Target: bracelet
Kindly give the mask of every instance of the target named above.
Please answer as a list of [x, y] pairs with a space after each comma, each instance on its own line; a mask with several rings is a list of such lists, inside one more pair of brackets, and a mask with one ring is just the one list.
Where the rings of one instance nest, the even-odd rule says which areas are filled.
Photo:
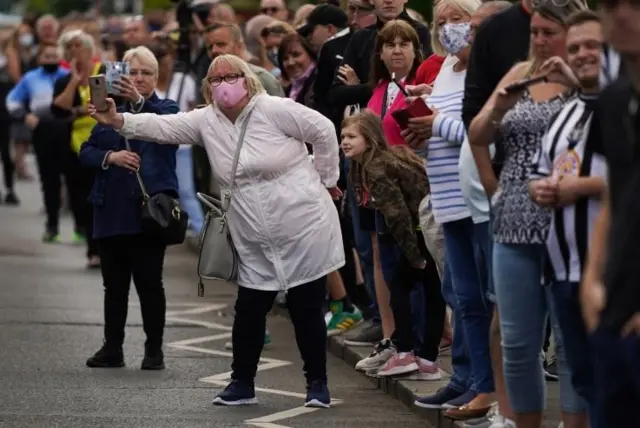
[[489, 115], [489, 119], [491, 124], [495, 129], [499, 128], [506, 113], [505, 111], [500, 110], [493, 108], [491, 108]]

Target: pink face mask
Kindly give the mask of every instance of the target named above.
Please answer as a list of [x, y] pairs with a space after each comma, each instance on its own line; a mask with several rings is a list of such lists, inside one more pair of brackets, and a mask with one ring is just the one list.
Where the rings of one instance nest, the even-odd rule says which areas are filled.
[[243, 78], [239, 78], [235, 83], [227, 83], [226, 81], [222, 81], [219, 86], [211, 86], [213, 100], [220, 106], [224, 108], [231, 108], [237, 105], [242, 98], [247, 95], [247, 90], [244, 85], [245, 79]]

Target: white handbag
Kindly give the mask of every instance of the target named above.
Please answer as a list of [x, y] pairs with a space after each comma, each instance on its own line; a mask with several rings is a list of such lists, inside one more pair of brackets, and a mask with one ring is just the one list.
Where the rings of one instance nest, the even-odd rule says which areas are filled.
[[253, 111], [252, 109], [247, 115], [241, 129], [233, 162], [228, 187], [221, 192], [222, 201], [202, 193], [197, 193], [197, 197], [209, 208], [205, 220], [200, 236], [199, 249], [198, 274], [200, 279], [198, 285], [198, 294], [201, 298], [204, 294], [204, 287], [203, 280], [215, 280], [234, 281], [237, 276], [239, 260], [238, 255], [229, 232], [227, 215], [234, 185], [239, 156], [251, 115]]

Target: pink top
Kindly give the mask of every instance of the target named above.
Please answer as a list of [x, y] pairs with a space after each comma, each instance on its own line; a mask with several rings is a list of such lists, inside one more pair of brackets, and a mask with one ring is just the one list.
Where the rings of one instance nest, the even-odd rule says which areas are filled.
[[[386, 111], [384, 118], [382, 118], [382, 127], [389, 146], [400, 145], [407, 145], [404, 139], [401, 135], [401, 128], [391, 114], [393, 112], [401, 109], [406, 106], [404, 95], [400, 91], [391, 105]], [[368, 104], [367, 108], [380, 117], [383, 109], [383, 104], [385, 101], [385, 94], [391, 81], [383, 81], [374, 88]], [[413, 79], [403, 84], [403, 88], [407, 84], [414, 85]]]

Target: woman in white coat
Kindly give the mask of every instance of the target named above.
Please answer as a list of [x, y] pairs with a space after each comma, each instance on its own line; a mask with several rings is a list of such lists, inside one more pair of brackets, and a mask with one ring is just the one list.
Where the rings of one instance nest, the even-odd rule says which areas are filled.
[[[203, 145], [206, 150], [215, 177], [222, 186], [228, 185], [240, 130], [245, 120], [249, 121], [239, 160], [228, 217], [230, 232], [239, 254], [238, 292], [232, 336], [233, 347], [232, 382], [213, 400], [216, 405], [243, 405], [256, 403], [254, 381], [263, 344], [266, 318], [278, 291], [285, 291], [299, 349], [303, 360], [307, 386], [306, 407], [329, 407], [330, 403], [326, 372], [326, 330], [323, 307], [327, 274], [338, 269], [345, 261], [338, 214], [332, 200], [339, 174], [338, 144], [333, 124], [322, 115], [292, 100], [267, 95], [256, 76], [242, 59], [230, 55], [222, 55], [213, 60], [203, 84], [203, 94], [209, 103], [208, 107], [174, 115], [116, 113], [114, 102], [108, 100], [110, 110], [99, 114], [92, 105], [89, 111], [97, 121], [112, 126], [126, 137], [163, 143]], [[305, 143], [314, 145], [315, 165], [309, 162]]]

